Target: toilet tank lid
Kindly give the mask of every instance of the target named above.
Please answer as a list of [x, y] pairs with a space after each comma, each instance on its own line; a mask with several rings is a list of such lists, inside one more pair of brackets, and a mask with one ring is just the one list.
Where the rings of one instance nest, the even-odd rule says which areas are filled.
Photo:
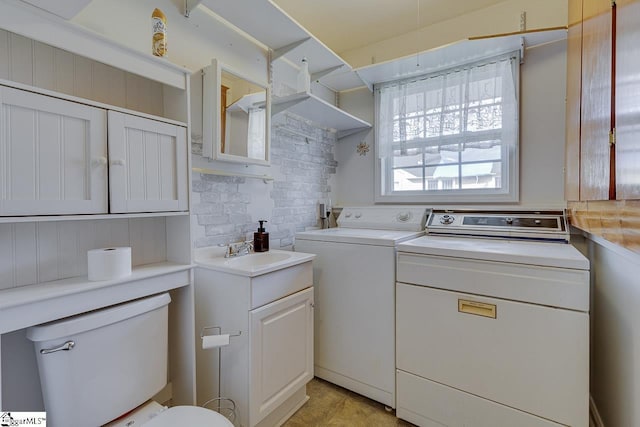
[[89, 312], [28, 328], [26, 332], [27, 339], [37, 342], [44, 341], [66, 337], [76, 334], [96, 329], [125, 320], [162, 307], [168, 305], [171, 299], [168, 293], [152, 296]]

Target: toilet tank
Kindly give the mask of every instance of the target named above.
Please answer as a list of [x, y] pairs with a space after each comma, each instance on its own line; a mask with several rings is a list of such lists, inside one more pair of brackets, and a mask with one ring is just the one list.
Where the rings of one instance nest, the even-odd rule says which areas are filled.
[[[48, 424], [53, 427], [81, 427], [101, 425], [125, 413], [146, 401], [163, 388], [167, 382], [168, 338], [168, 306], [171, 298], [166, 293], [28, 328], [27, 337], [34, 342]], [[68, 348], [68, 350], [55, 350], [60, 348]]]

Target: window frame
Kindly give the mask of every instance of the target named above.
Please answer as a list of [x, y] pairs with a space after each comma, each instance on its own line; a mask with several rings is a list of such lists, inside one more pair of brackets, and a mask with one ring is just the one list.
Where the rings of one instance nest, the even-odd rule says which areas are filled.
[[[502, 188], [498, 189], [415, 190], [411, 191], [386, 191], [387, 188], [393, 188], [394, 177], [393, 158], [380, 158], [379, 153], [379, 142], [377, 133], [375, 134], [374, 153], [375, 164], [374, 177], [375, 184], [374, 203], [448, 203], [455, 204], [478, 203], [506, 203], [519, 201], [519, 172], [520, 128], [520, 57], [518, 50], [497, 56], [490, 57], [452, 67], [445, 68], [408, 79], [401, 79], [397, 82], [414, 80], [447, 73], [458, 69], [476, 66], [510, 56], [515, 56], [514, 78], [516, 101], [516, 137], [513, 144], [507, 143], [501, 144], [502, 158], [501, 164], [502, 168]], [[374, 87], [375, 120], [379, 120], [379, 87]], [[428, 185], [428, 180], [422, 175], [423, 188]], [[424, 164], [416, 167], [426, 168], [430, 166]], [[465, 163], [457, 162], [459, 167]], [[423, 154], [426, 146], [421, 150]]]

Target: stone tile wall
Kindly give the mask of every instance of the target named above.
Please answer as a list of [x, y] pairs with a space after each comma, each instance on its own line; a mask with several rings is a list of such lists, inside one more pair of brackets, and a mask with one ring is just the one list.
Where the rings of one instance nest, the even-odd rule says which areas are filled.
[[[258, 185], [251, 179], [198, 174], [193, 176], [193, 196], [192, 213], [195, 217], [193, 229], [196, 247], [216, 245], [252, 238], [259, 219], [266, 219], [270, 238], [270, 247], [274, 249], [290, 247], [294, 242], [295, 233], [309, 227], [318, 225], [318, 203], [330, 197], [329, 177], [336, 172], [337, 162], [334, 157], [336, 140], [335, 132], [317, 127], [313, 123], [292, 114], [286, 113], [276, 116], [272, 121], [270, 174], [274, 177], [274, 181]], [[258, 193], [267, 191], [271, 206], [266, 206], [264, 194]]]

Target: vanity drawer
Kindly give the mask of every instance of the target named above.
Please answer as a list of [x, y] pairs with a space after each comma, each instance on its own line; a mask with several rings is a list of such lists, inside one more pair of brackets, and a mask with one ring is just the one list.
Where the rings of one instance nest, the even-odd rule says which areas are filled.
[[255, 277], [251, 281], [251, 301], [250, 310], [264, 305], [309, 287], [313, 286], [312, 265], [312, 261], [304, 263]]

